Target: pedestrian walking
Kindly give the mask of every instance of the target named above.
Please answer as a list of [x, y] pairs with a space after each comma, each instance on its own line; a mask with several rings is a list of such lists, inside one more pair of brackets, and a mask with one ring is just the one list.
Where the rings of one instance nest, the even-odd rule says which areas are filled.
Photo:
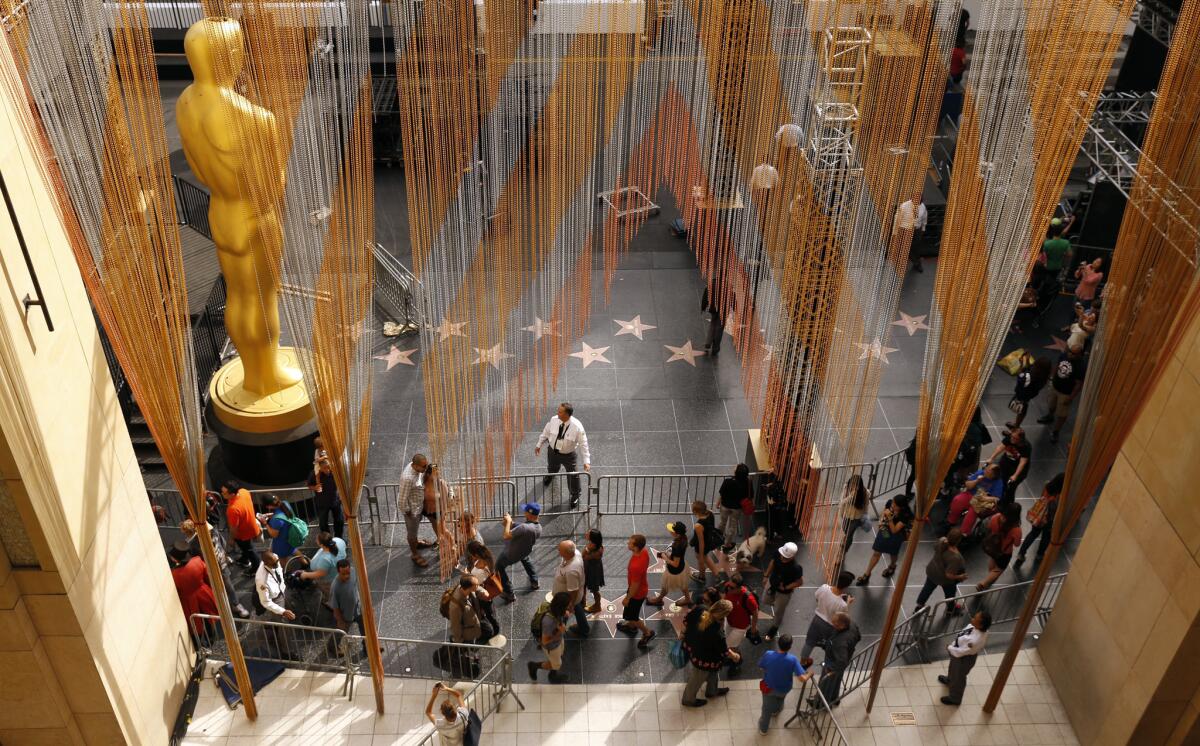
[[593, 595], [593, 604], [585, 609], [590, 615], [600, 612], [602, 600], [601, 590], [605, 583], [604, 567], [603, 558], [604, 554], [603, 535], [599, 529], [589, 529], [586, 535], [586, 543], [582, 552], [585, 568], [585, 580], [587, 591]]
[[344, 526], [344, 518], [342, 506], [339, 495], [331, 464], [327, 457], [316, 461], [316, 470], [308, 476], [307, 485], [314, 494], [314, 502], [317, 513], [320, 532], [330, 532], [330, 517], [332, 514], [332, 534], [337, 537], [342, 537]]
[[706, 574], [710, 569], [719, 582], [720, 573], [712, 554], [723, 545], [724, 539], [723, 535], [716, 525], [716, 518], [704, 501], [697, 500], [692, 503], [692, 513], [695, 520], [692, 538], [690, 544], [696, 553], [699, 568], [692, 573], [692, 578], [702, 585], [706, 585]]
[[549, 681], [556, 682], [561, 680], [558, 672], [561, 668], [564, 649], [564, 637], [566, 626], [572, 603], [572, 594], [565, 591], [554, 593], [545, 612], [539, 611], [542, 615], [540, 621], [535, 615], [534, 628], [538, 630], [539, 645], [547, 659], [541, 662], [533, 661], [528, 662], [527, 666], [530, 678], [537, 680], [539, 670], [547, 670]]
[[972, 619], [970, 624], [961, 631], [947, 649], [950, 655], [948, 674], [938, 676], [938, 681], [949, 688], [948, 694], [940, 699], [942, 704], [957, 706], [961, 704], [968, 674], [975, 665], [978, 655], [983, 652], [987, 639], [987, 633], [992, 621], [990, 613], [981, 609]]
[[746, 515], [745, 509], [748, 502], [751, 516], [753, 512], [753, 503], [749, 469], [746, 464], [738, 464], [735, 468], [733, 476], [725, 478], [719, 489], [719, 501], [721, 521], [720, 529], [724, 536], [724, 547], [727, 552], [749, 534], [742, 527], [743, 516]]
[[976, 585], [976, 591], [983, 591], [990, 587], [1009, 565], [1014, 549], [1020, 545], [1022, 536], [1021, 525], [1021, 506], [1015, 502], [1007, 505], [998, 513], [990, 518], [988, 524], [988, 532], [981, 546], [989, 558], [989, 574], [983, 581]]
[[424, 549], [436, 546], [436, 542], [430, 542], [419, 538], [420, 523], [425, 510], [424, 476], [429, 464], [428, 459], [422, 454], [416, 453], [402, 471], [399, 480], [397, 496], [398, 510], [403, 516], [411, 559], [416, 566], [423, 568], [428, 566], [428, 562], [420, 553]]
[[[702, 707], [710, 699], [726, 695], [730, 688], [719, 686], [719, 672], [727, 661], [738, 662], [741, 656], [735, 651], [729, 649], [723, 627], [732, 607], [730, 602], [722, 599], [708, 607], [699, 606], [688, 613], [685, 619], [683, 641], [683, 647], [692, 666], [683, 692], [682, 703], [684, 707]], [[705, 699], [697, 699], [701, 685], [705, 686]]]
[[538, 590], [540, 586], [536, 570], [529, 558], [534, 546], [542, 531], [542, 527], [539, 521], [541, 506], [536, 502], [530, 502], [521, 506], [524, 516], [524, 522], [514, 525], [512, 516], [506, 512], [503, 517], [503, 536], [505, 546], [496, 561], [496, 571], [500, 578], [502, 589], [502, 598], [510, 603], [516, 600], [507, 571], [508, 566], [520, 562], [529, 579], [531, 590]]
[[565, 540], [558, 544], [560, 563], [556, 569], [553, 581], [553, 593], [570, 592], [576, 623], [567, 628], [569, 633], [580, 637], [586, 637], [591, 633], [584, 602], [586, 593], [585, 582], [585, 573], [582, 555], [573, 541]]
[[1045, 484], [1041, 495], [1028, 511], [1027, 518], [1031, 527], [1021, 544], [1018, 555], [1013, 563], [1013, 567], [1019, 567], [1026, 561], [1026, 553], [1036, 539], [1040, 537], [1035, 562], [1040, 562], [1048, 547], [1055, 515], [1058, 507], [1058, 498], [1061, 493], [1065, 477], [1061, 471]]
[[869, 530], [870, 526], [867, 514], [870, 503], [870, 494], [865, 485], [861, 475], [853, 474], [847, 480], [839, 506], [841, 511], [843, 532], [845, 537], [842, 549], [843, 560], [853, 542], [855, 534], [859, 529]]
[[923, 195], [917, 191], [911, 198], [898, 206], [894, 216], [893, 227], [893, 234], [900, 234], [911, 244], [909, 253], [913, 271], [918, 272], [923, 272], [922, 252], [922, 241], [928, 219], [928, 211], [923, 202]]
[[720, 289], [718, 283], [714, 279], [711, 292], [707, 284], [702, 294], [701, 303], [701, 311], [709, 313], [709, 321], [706, 334], [706, 342], [704, 348], [710, 357], [718, 357], [724, 333], [725, 318], [720, 309], [719, 304]]
[[[842, 677], [854, 656], [857, 644], [861, 641], [861, 634], [857, 625], [848, 613], [843, 612], [835, 615], [832, 621], [836, 631], [825, 644], [825, 655], [822, 665], [822, 675], [818, 686], [827, 703], [832, 707], [837, 707], [840, 697]], [[814, 696], [808, 703], [816, 708], [819, 703]]]
[[1044, 355], [1035, 359], [1031, 366], [1017, 374], [1014, 394], [1008, 405], [1009, 410], [1014, 413], [1014, 419], [1005, 423], [1005, 427], [1011, 429], [1020, 427], [1028, 411], [1030, 402], [1034, 400], [1049, 380], [1052, 372], [1052, 365], [1050, 359]]
[[[235, 587], [229, 573], [229, 561], [224, 537], [209, 524], [209, 532], [212, 539], [214, 552], [223, 581], [224, 589], [229, 604], [234, 613], [241, 618], [249, 618], [250, 614], [240, 601], [237, 595]], [[190, 518], [182, 521], [179, 528], [188, 543], [190, 556], [203, 558], [197, 531], [194, 523]]]
[[562, 468], [570, 475], [567, 479], [572, 509], [577, 508], [581, 492], [580, 480], [576, 472], [580, 457], [584, 471], [590, 471], [591, 460], [586, 433], [581, 422], [573, 416], [574, 408], [570, 402], [564, 402], [559, 405], [556, 415], [545, 426], [537, 442], [534, 455], [539, 455], [543, 447], [548, 447], [547, 456], [547, 475], [543, 480], [543, 486], [548, 488], [554, 475]]
[[686, 568], [685, 561], [688, 544], [686, 523], [678, 522], [667, 523], [667, 530], [672, 534], [672, 544], [667, 552], [658, 552], [657, 557], [665, 563], [666, 567], [662, 575], [660, 592], [655, 598], [647, 600], [647, 604], [654, 606], [662, 606], [671, 593], [680, 593], [679, 606], [688, 606], [692, 604], [689, 588], [689, 578], [685, 572]]
[[1054, 367], [1047, 393], [1048, 412], [1036, 421], [1040, 424], [1053, 424], [1050, 434], [1051, 442], [1057, 443], [1059, 434], [1069, 415], [1071, 404], [1082, 390], [1087, 364], [1083, 356], [1083, 347], [1079, 345], [1069, 346], [1067, 351], [1061, 355]]
[[763, 671], [760, 687], [762, 698], [761, 711], [758, 723], [759, 734], [767, 735], [771, 720], [781, 712], [786, 698], [793, 687], [793, 678], [805, 683], [813, 675], [807, 672], [797, 657], [789, 652], [794, 642], [790, 634], [782, 634], [777, 641], [777, 650], [767, 650], [760, 659], [759, 666]]
[[854, 599], [845, 592], [854, 581], [854, 575], [847, 571], [841, 571], [833, 584], [823, 584], [815, 591], [816, 609], [805, 636], [805, 642], [801, 650], [800, 657], [806, 665], [811, 665], [810, 657], [815, 647], [824, 647], [825, 643], [836, 631], [832, 621], [836, 614], [847, 612]]
[[[465, 733], [469, 725], [469, 711], [465, 704], [462, 693], [452, 687], [448, 687], [439, 681], [434, 684], [425, 712], [426, 717], [434, 726], [439, 738], [440, 746], [463, 746]], [[438, 706], [440, 717], [434, 717], [433, 708], [440, 698], [442, 700]]]
[[785, 618], [787, 609], [795, 589], [803, 585], [803, 567], [796, 562], [798, 547], [794, 542], [787, 542], [778, 549], [778, 557], [772, 558], [764, 574], [764, 585], [768, 586], [767, 601], [772, 604], [773, 622], [766, 635], [767, 640], [773, 639]]
[[627, 590], [622, 601], [623, 609], [622, 620], [617, 623], [617, 628], [622, 631], [636, 630], [642, 633], [637, 647], [644, 649], [657, 634], [650, 630], [641, 618], [641, 611], [648, 594], [648, 578], [647, 573], [650, 561], [650, 553], [646, 549], [646, 537], [640, 534], [633, 534], [628, 541], [627, 545], [632, 554], [627, 566]]
[[443, 616], [449, 620], [449, 633], [452, 642], [463, 644], [485, 644], [493, 636], [490, 624], [486, 620], [476, 593], [479, 587], [479, 582], [476, 577], [470, 574], [465, 574], [460, 577], [456, 586], [444, 592], [441, 603]]
[[896, 569], [898, 556], [905, 540], [907, 539], [915, 518], [909, 506], [909, 498], [905, 495], [898, 495], [887, 502], [879, 520], [879, 528], [872, 546], [872, 555], [865, 571], [857, 579], [857, 585], [866, 586], [874, 569], [883, 554], [888, 554], [890, 561], [889, 566], [882, 571], [883, 578], [891, 577]]
[[[942, 588], [946, 599], [953, 599], [957, 594], [957, 584], [967, 578], [964, 558], [958, 548], [963, 536], [959, 528], [952, 528], [945, 537], [940, 538], [935, 545], [932, 557], [926, 566], [926, 580], [916, 600], [916, 610], [923, 608], [935, 589]], [[960, 609], [956, 606], [951, 608], [951, 613], [959, 613]]]
[[237, 545], [241, 553], [238, 563], [247, 573], [252, 574], [256, 571], [260, 560], [255, 543], [262, 533], [262, 527], [257, 518], [252, 497], [249, 491], [242, 487], [235, 481], [230, 480], [223, 483], [220, 488], [220, 494], [226, 502], [226, 519], [231, 540]]
[[[346, 557], [337, 561], [335, 567], [335, 575], [330, 588], [329, 599], [329, 606], [333, 614], [335, 627], [350, 635], [352, 626], [357, 630], [356, 634], [360, 637], [364, 635], [360, 601], [351, 563]], [[367, 655], [365, 640], [362, 647], [363, 658]]]
[[[748, 637], [756, 644], [760, 639], [757, 634], [760, 607], [757, 599], [751, 590], [745, 586], [742, 576], [735, 572], [723, 585], [724, 599], [731, 603], [732, 608], [727, 620], [727, 644], [731, 649], [740, 651], [741, 642]], [[735, 673], [737, 668], [736, 663], [731, 669], [731, 673]]]

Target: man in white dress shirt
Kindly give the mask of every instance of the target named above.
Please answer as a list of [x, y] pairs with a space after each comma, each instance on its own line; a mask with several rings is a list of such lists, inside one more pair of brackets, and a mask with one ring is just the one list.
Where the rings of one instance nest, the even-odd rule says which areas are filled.
[[913, 270], [917, 272], [923, 272], [923, 268], [920, 244], [927, 224], [928, 213], [921, 194], [917, 192], [911, 199], [899, 205], [895, 214], [893, 228], [893, 233], [906, 233], [909, 237], [910, 245], [910, 258]]
[[[586, 433], [580, 421], [573, 416], [573, 406], [568, 402], [564, 402], [559, 405], [556, 416], [549, 421], [541, 433], [535, 448], [535, 455], [539, 455], [543, 447], [548, 447], [548, 475], [543, 481], [543, 486], [549, 486], [552, 479], [549, 475], [557, 473], [561, 466], [568, 473], [577, 471], [578, 456], [582, 456], [582, 463], [584, 471], [590, 471], [590, 454]], [[578, 476], [568, 476], [568, 483], [572, 509], [578, 506], [581, 488]]]
[[984, 649], [987, 638], [987, 632], [993, 619], [988, 611], [979, 611], [972, 619], [970, 624], [959, 634], [948, 648], [950, 656], [948, 675], [938, 675], [938, 681], [949, 688], [949, 693], [940, 700], [943, 704], [956, 706], [961, 704], [968, 674], [975, 664], [978, 656]]

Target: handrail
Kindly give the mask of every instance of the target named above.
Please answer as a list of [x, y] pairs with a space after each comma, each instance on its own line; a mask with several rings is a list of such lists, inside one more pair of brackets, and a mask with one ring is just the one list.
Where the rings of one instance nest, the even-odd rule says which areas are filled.
[[812, 685], [815, 693], [810, 697], [807, 690], [814, 680], [810, 679], [804, 682], [796, 700], [795, 712], [784, 724], [785, 729], [794, 721], [799, 719], [804, 724], [808, 726], [813, 738], [812, 743], [822, 746], [849, 746], [849, 741], [833, 713], [831, 707], [819, 685]]
[[[989, 632], [993, 635], [1004, 627], [1016, 623], [1024, 604], [1026, 591], [1034, 582], [1031, 580], [956, 596], [919, 609], [896, 625], [893, 648], [889, 653], [885, 666], [890, 666], [900, 659], [908, 660], [915, 651], [922, 663], [932, 662], [935, 658], [932, 654], [938, 650], [932, 643], [940, 639], [956, 635], [977, 611], [987, 609], [993, 617]], [[865, 647], [858, 649], [842, 674], [841, 690], [834, 703], [838, 702], [870, 679], [879, 640], [875, 640]], [[1044, 625], [1056, 601], [1067, 572], [1049, 576], [1036, 615], [1040, 624]]]

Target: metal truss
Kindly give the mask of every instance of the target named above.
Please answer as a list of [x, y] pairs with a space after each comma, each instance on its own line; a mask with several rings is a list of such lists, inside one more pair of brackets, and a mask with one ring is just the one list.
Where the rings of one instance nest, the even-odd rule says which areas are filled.
[[1165, 46], [1169, 46], [1171, 41], [1178, 18], [1176, 11], [1158, 0], [1139, 0], [1135, 7], [1131, 20], [1141, 29]]
[[1153, 92], [1144, 94], [1138, 93], [1113, 92], [1101, 95], [1092, 119], [1089, 123], [1080, 147], [1081, 153], [1093, 166], [1088, 182], [1095, 183], [1101, 180], [1109, 180], [1127, 199], [1141, 156], [1141, 149], [1122, 130], [1119, 125], [1126, 124], [1144, 124], [1149, 122], [1156, 96]]

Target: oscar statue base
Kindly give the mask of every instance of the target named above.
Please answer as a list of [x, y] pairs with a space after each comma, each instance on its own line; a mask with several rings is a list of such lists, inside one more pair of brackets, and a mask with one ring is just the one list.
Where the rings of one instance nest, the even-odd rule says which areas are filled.
[[[263, 396], [247, 391], [243, 386], [244, 373], [240, 356], [221, 367], [209, 385], [209, 402], [205, 414], [210, 430], [217, 436], [225, 465], [240, 480], [259, 485], [282, 485], [302, 481], [312, 469], [313, 439], [319, 428], [303, 381], [274, 394]], [[299, 368], [295, 349], [280, 348], [281, 363], [290, 368]]]

